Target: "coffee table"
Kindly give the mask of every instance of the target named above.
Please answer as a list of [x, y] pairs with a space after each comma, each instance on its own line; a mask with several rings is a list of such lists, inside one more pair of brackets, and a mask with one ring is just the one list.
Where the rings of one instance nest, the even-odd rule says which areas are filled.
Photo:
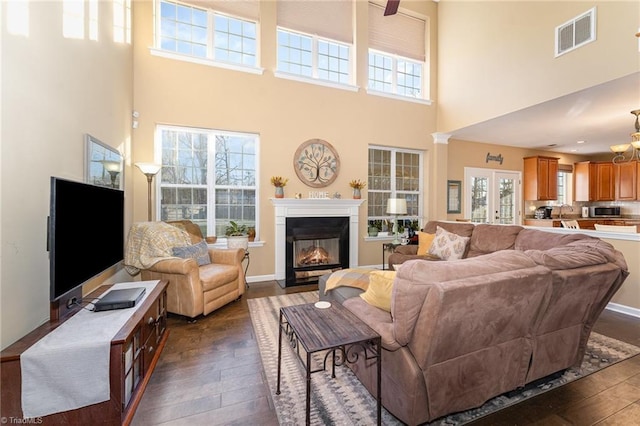
[[[280, 382], [283, 333], [287, 336], [292, 347], [296, 349], [297, 355], [306, 368], [306, 425], [310, 424], [310, 400], [311, 374], [317, 372], [326, 370], [327, 362], [330, 354], [332, 366], [332, 378], [335, 378], [335, 365], [341, 365], [345, 362], [354, 363], [363, 353], [366, 360], [375, 359], [377, 370], [377, 424], [381, 425], [381, 336], [369, 327], [351, 312], [337, 302], [332, 302], [328, 308], [319, 308], [313, 303], [280, 308], [277, 383], [276, 395], [280, 395]], [[315, 352], [327, 351], [322, 368], [311, 370], [311, 357]], [[306, 353], [306, 363], [302, 358], [299, 350], [301, 344]], [[358, 348], [363, 350], [359, 353], [352, 352]]]

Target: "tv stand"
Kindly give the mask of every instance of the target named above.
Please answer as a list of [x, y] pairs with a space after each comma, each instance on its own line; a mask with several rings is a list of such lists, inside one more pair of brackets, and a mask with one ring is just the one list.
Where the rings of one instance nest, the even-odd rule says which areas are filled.
[[[110, 400], [73, 410], [53, 414], [41, 418], [41, 424], [121, 424], [128, 425], [133, 418], [136, 409], [168, 338], [167, 320], [167, 281], [160, 281], [118, 332], [111, 341], [109, 383], [110, 381]], [[63, 315], [61, 319], [53, 319], [53, 305], [52, 308], [52, 319], [1, 352], [0, 374], [1, 374], [0, 414], [3, 418], [21, 420], [23, 416], [21, 404], [21, 376], [20, 355], [39, 340], [65, 322], [72, 315]], [[95, 299], [111, 286], [102, 286], [87, 296]]]

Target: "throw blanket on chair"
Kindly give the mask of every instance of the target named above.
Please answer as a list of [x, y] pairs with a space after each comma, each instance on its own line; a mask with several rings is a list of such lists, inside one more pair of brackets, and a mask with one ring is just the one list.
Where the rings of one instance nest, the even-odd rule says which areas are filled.
[[140, 222], [135, 224], [130, 228], [125, 250], [124, 265], [127, 272], [132, 275], [136, 275], [142, 269], [147, 269], [159, 261], [168, 258], [173, 257], [173, 247], [182, 247], [192, 245], [189, 234], [184, 230], [164, 222]]
[[366, 291], [369, 284], [369, 275], [371, 271], [376, 270], [373, 268], [347, 268], [349, 269], [344, 269], [333, 272], [328, 278], [326, 284], [325, 295], [327, 291], [340, 286], [348, 286], [362, 289]]

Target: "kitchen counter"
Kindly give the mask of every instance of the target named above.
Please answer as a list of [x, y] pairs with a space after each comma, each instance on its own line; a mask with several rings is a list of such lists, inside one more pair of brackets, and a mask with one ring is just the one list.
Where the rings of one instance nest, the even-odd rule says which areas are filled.
[[[637, 232], [640, 232], [640, 219], [630, 218], [593, 218], [571, 217], [563, 217], [563, 220], [577, 220], [581, 230], [595, 230], [595, 224], [614, 225], [636, 225], [637, 228]], [[561, 228], [561, 219], [557, 218], [549, 219], [541, 219], [525, 218], [524, 223], [525, 226], [545, 227], [552, 227]]]

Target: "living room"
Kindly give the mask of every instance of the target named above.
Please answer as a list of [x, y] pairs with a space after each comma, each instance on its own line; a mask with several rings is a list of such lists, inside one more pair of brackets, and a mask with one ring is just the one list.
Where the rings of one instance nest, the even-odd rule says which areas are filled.
[[[354, 78], [351, 91], [277, 77], [276, 30], [278, 23], [276, 2], [260, 2], [260, 74], [172, 59], [156, 53], [154, 37], [154, 1], [132, 2], [130, 34], [125, 25], [115, 28], [112, 4], [99, 2], [97, 40], [62, 37], [63, 2], [28, 2], [27, 32], [3, 21], [2, 38], [2, 310], [2, 345], [3, 349], [49, 319], [49, 275], [46, 241], [50, 175], [81, 181], [84, 175], [84, 134], [91, 134], [124, 154], [125, 224], [147, 220], [147, 181], [133, 163], [158, 161], [157, 125], [170, 125], [258, 134], [260, 138], [258, 196], [259, 245], [251, 248], [250, 283], [274, 279], [274, 210], [269, 200], [274, 194], [268, 178], [277, 174], [289, 178], [284, 197], [300, 193], [306, 198], [310, 188], [296, 178], [292, 163], [297, 147], [312, 138], [327, 140], [338, 150], [343, 170], [327, 191], [350, 197], [349, 180], [367, 178], [368, 146], [387, 146], [424, 151], [424, 218], [455, 219], [461, 215], [446, 213], [447, 180], [461, 180], [464, 167], [484, 167], [486, 152], [502, 153], [504, 170], [522, 170], [522, 157], [549, 154], [545, 151], [449, 139], [448, 144], [435, 142], [431, 134], [448, 132], [639, 72], [636, 40], [620, 43], [637, 30], [638, 5], [633, 2], [598, 2], [598, 42], [560, 58], [552, 58], [553, 31], [556, 26], [594, 6], [584, 2], [441, 2], [401, 1], [402, 10], [425, 18], [429, 28], [426, 39], [425, 102], [414, 102], [367, 93], [367, 2], [356, 1], [354, 16]], [[359, 265], [380, 264], [380, 241], [359, 241]], [[564, 165], [584, 160], [610, 159], [611, 155], [591, 156], [554, 153]], [[79, 253], [96, 244], [90, 229], [69, 237], [77, 239]], [[131, 278], [121, 270], [107, 271], [98, 281], [123, 281]], [[366, 208], [360, 210], [361, 235], [366, 236]], [[2, 3], [2, 15], [8, 21], [9, 4]], [[157, 185], [151, 193], [157, 215]], [[629, 111], [613, 111], [628, 117]]]

